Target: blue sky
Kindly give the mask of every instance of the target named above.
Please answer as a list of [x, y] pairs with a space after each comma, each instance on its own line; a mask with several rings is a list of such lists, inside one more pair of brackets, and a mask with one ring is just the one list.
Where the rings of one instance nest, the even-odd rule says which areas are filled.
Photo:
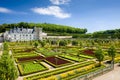
[[120, 28], [120, 0], [0, 0], [0, 24], [7, 23], [27, 22], [43, 23], [45, 23], [43, 22], [50, 23], [59, 24], [71, 26], [81, 28], [87, 28], [88, 32], [92, 32], [97, 31], [111, 29], [116, 29]]

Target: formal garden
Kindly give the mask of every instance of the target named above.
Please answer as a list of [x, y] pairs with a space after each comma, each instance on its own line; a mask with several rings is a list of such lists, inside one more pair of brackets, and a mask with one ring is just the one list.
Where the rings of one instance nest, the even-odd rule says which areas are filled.
[[18, 66], [19, 70], [21, 75], [24, 75], [36, 72], [47, 70], [47, 68], [38, 62], [34, 61], [31, 61], [27, 62], [19, 63]]
[[23, 77], [24, 80], [70, 80], [83, 75], [87, 74], [91, 72], [94, 72], [98, 70], [106, 68], [109, 65], [111, 65], [111, 63], [108, 63], [114, 61], [114, 63], [116, 63], [120, 62], [120, 41], [118, 40], [96, 40], [90, 39], [92, 40], [51, 40], [35, 41], [31, 41], [13, 42], [6, 42], [3, 44], [7, 43], [9, 52], [13, 53], [11, 54], [16, 65], [18, 73], [19, 76]]

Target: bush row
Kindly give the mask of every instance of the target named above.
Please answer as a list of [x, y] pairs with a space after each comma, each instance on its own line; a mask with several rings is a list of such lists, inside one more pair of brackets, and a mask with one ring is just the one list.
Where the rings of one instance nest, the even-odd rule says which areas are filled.
[[103, 66], [99, 67], [95, 67], [91, 69], [86, 69], [85, 71], [72, 75], [70, 75], [70, 76], [63, 79], [61, 80], [70, 80], [79, 76], [81, 76], [87, 74], [91, 72], [98, 71], [96, 70], [103, 69], [105, 67]]
[[[77, 77], [79, 73], [79, 76], [85, 74], [87, 72], [88, 73], [89, 70], [97, 68], [97, 65], [96, 64], [92, 64], [84, 67], [86, 67], [78, 68], [78, 69], [71, 70], [64, 73], [62, 73], [56, 76], [54, 75], [54, 76], [50, 76], [51, 77], [43, 78], [39, 80], [63, 80], [64, 79], [64, 80], [69, 80], [75, 77]], [[77, 76], [76, 75], [77, 75]]]
[[73, 70], [78, 68], [92, 64], [95, 64], [95, 62], [91, 61], [87, 61], [89, 62], [78, 64], [73, 65], [66, 67], [62, 67], [64, 68], [57, 69], [43, 73], [42, 73], [35, 75], [23, 78], [25, 79], [23, 80], [28, 80], [31, 79], [29, 80], [39, 79], [51, 76], [52, 75], [54, 75], [66, 72], [67, 71]]

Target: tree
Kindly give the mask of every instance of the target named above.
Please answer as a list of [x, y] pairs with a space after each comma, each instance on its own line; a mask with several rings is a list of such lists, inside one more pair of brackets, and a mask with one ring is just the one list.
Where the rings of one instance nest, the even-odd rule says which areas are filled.
[[45, 41], [40, 41], [41, 46], [43, 47], [47, 44], [46, 43]]
[[[10, 55], [8, 50], [4, 50], [2, 55], [0, 59], [0, 80], [14, 80], [18, 77], [18, 73], [14, 63], [14, 61], [11, 55]], [[5, 42], [4, 46], [7, 45]], [[4, 49], [6, 49], [5, 47]]]
[[77, 46], [78, 45], [78, 41], [77, 40], [73, 40], [72, 42], [72, 46], [73, 45]]
[[67, 41], [63, 40], [60, 40], [59, 45], [60, 46], [66, 46], [67, 45]]
[[35, 48], [39, 47], [38, 46], [38, 42], [35, 42], [34, 45]]
[[36, 23], [38, 24], [34, 23], [20, 22], [21, 23], [9, 24], [4, 24], [0, 25], [0, 32], [2, 32], [6, 30], [7, 29], [9, 29], [15, 27], [22, 27], [27, 28], [27, 27], [31, 28], [35, 26], [36, 24], [36, 27], [40, 27], [44, 29], [43, 30], [48, 32], [52, 32], [56, 34], [56, 31], [58, 33], [59, 32], [64, 34], [69, 33], [73, 33], [80, 34], [78, 33], [85, 34], [87, 31], [87, 29], [73, 28], [75, 27], [61, 25], [54, 24], [44, 23]]
[[57, 41], [55, 40], [51, 40], [51, 45], [56, 45], [57, 43]]
[[4, 46], [3, 44], [4, 50], [8, 50], [8, 46], [7, 42], [4, 42]]
[[18, 76], [17, 70], [14, 64], [13, 58], [12, 60], [9, 54], [7, 55], [6, 56], [6, 51], [5, 53], [4, 51], [5, 55], [2, 55], [0, 62], [0, 73], [1, 79], [0, 80], [15, 80]]
[[113, 63], [113, 69], [114, 67], [114, 59], [116, 55], [115, 53], [116, 53], [115, 47], [113, 46], [111, 46], [108, 50], [108, 54], [112, 59], [111, 60]]
[[101, 62], [103, 61], [104, 57], [103, 53], [101, 48], [98, 48], [95, 53], [95, 56], [99, 62], [99, 66], [101, 66]]

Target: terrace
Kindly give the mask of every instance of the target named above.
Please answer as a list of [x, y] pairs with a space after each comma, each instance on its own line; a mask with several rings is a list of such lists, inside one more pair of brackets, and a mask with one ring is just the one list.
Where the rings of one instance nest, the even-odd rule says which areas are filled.
[[[12, 48], [10, 48], [13, 54], [12, 54], [15, 59], [17, 63], [16, 63], [21, 76], [24, 77], [25, 80], [35, 80], [37, 79], [42, 80], [50, 79], [55, 80], [53, 79], [62, 80], [69, 80], [76, 77], [86, 74], [90, 72], [98, 70], [104, 68], [105, 66], [98, 67], [98, 65], [95, 60], [95, 54], [94, 56], [95, 49], [89, 48], [81, 48], [77, 46], [78, 47], [73, 46], [75, 47], [70, 46], [66, 47], [58, 47], [53, 46], [49, 47], [43, 47], [37, 48], [31, 47], [26, 47], [26, 48], [22, 45], [23, 46], [15, 47], [17, 46], [12, 46]], [[106, 56], [105, 59], [106, 60], [110, 59], [110, 57], [108, 56]], [[107, 51], [105, 49], [104, 54], [106, 55]], [[118, 56], [117, 58], [116, 56], [115, 60], [117, 59], [119, 60]], [[26, 46], [25, 43], [24, 45]], [[79, 74], [80, 73], [82, 74]]]

